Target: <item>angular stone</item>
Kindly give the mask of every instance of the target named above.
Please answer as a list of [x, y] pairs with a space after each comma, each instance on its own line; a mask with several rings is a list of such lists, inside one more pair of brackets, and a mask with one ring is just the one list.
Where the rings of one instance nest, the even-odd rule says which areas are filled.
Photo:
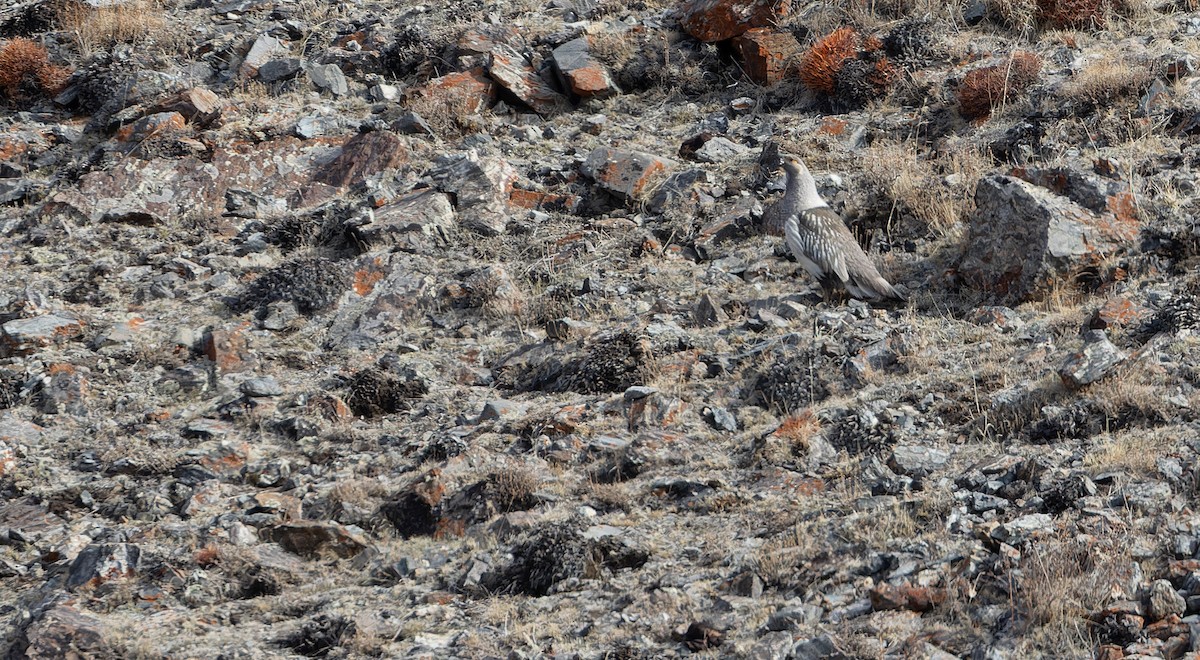
[[345, 96], [349, 91], [347, 79], [338, 65], [331, 63], [322, 65], [316, 65], [310, 64], [307, 68], [307, 72], [312, 82], [318, 89], [329, 92], [335, 96]]
[[518, 416], [523, 412], [523, 406], [517, 403], [503, 399], [499, 400], [490, 401], [484, 405], [479, 417], [480, 421], [508, 419]]
[[523, 189], [514, 187], [510, 192], [509, 203], [511, 207], [541, 211], [574, 213], [578, 209], [580, 202], [579, 198], [573, 195], [564, 195]]
[[448, 195], [432, 189], [425, 189], [405, 195], [374, 210], [368, 222], [354, 227], [352, 231], [357, 240], [373, 249], [404, 244], [405, 234], [415, 232], [443, 243], [448, 240], [455, 223], [455, 212]]
[[[367, 257], [364, 266], [356, 270], [369, 274], [369, 280], [375, 281], [371, 287], [355, 285], [357, 295], [341, 306], [329, 332], [327, 345], [350, 348], [371, 348], [388, 339], [399, 340], [399, 329], [404, 328], [425, 309], [434, 304], [434, 278], [422, 271], [434, 269], [423, 263], [417, 255], [400, 252], [378, 257]], [[343, 402], [338, 410], [346, 408]], [[336, 418], [344, 414], [337, 411]]]
[[178, 93], [156, 104], [150, 111], [155, 112], [173, 112], [182, 115], [187, 122], [192, 124], [205, 125], [218, 117], [225, 106], [225, 102], [215, 93], [203, 87], [194, 87]]
[[140, 557], [140, 548], [133, 544], [92, 544], [83, 549], [71, 564], [66, 581], [66, 588], [72, 591], [86, 585], [93, 588], [109, 581], [132, 577], [136, 574]]
[[403, 139], [389, 131], [372, 131], [356, 135], [343, 145], [341, 153], [314, 176], [314, 180], [336, 187], [344, 187], [353, 185], [374, 174], [397, 167], [409, 160], [409, 151]]
[[742, 156], [749, 152], [749, 148], [734, 142], [726, 138], [717, 136], [707, 140], [695, 153], [696, 160], [707, 163], [725, 163]]
[[1114, 367], [1126, 358], [1126, 354], [1109, 341], [1103, 330], [1089, 330], [1084, 335], [1084, 345], [1081, 350], [1069, 355], [1060, 369], [1059, 375], [1066, 386], [1077, 388], [1098, 381], [1111, 372]]
[[278, 55], [286, 52], [286, 48], [278, 39], [264, 34], [257, 38], [245, 57], [239, 69], [241, 74], [248, 77], [256, 74], [259, 68]]
[[733, 39], [733, 45], [742, 63], [743, 69], [752, 80], [761, 85], [772, 85], [782, 80], [787, 73], [791, 62], [795, 60], [801, 49], [800, 44], [792, 33], [764, 27], [751, 29]]
[[289, 57], [270, 60], [257, 69], [257, 77], [264, 82], [270, 83], [291, 78], [297, 75], [304, 68], [304, 62], [301, 58], [295, 57]]
[[565, 82], [565, 86], [575, 95], [582, 98], [604, 98], [620, 91], [606, 68], [590, 54], [588, 37], [581, 37], [567, 42], [552, 50], [552, 56], [556, 72]]
[[654, 180], [677, 164], [673, 161], [642, 152], [620, 150], [609, 147], [600, 147], [591, 152], [582, 165], [582, 172], [604, 189], [626, 199], [632, 200], [639, 199]]
[[[1132, 244], [1138, 233], [1138, 224], [1133, 215], [1133, 199], [1125, 194], [1109, 196], [1104, 203], [1107, 210], [1098, 212], [1046, 188], [1010, 176], [988, 176], [978, 183], [976, 195], [977, 210], [971, 218], [966, 250], [957, 270], [968, 281], [1011, 302], [1023, 301], [1043, 291], [1055, 280], [1102, 257], [1106, 257]], [[1096, 201], [1081, 194], [1077, 198], [1089, 203]]]
[[70, 605], [60, 604], [47, 609], [23, 631], [22, 636], [28, 645], [19, 656], [31, 660], [59, 660], [65, 658], [96, 658], [111, 653], [112, 647], [105, 638], [106, 627], [100, 620], [82, 613]]
[[0, 356], [27, 353], [43, 347], [55, 344], [78, 337], [84, 331], [81, 321], [69, 316], [56, 314], [48, 314], [32, 318], [12, 320], [0, 326]]
[[1019, 517], [1009, 522], [998, 526], [991, 533], [992, 538], [1012, 545], [1016, 541], [1023, 540], [1039, 532], [1048, 532], [1054, 529], [1054, 520], [1049, 514], [1035, 513]]
[[322, 521], [295, 521], [274, 526], [266, 531], [266, 536], [287, 550], [303, 557], [317, 557], [323, 551], [329, 551], [343, 558], [353, 557], [367, 548], [368, 544], [361, 535], [338, 523]]
[[244, 331], [246, 324], [241, 324], [221, 329], [213, 329], [205, 335], [203, 342], [202, 349], [207, 358], [215, 363], [218, 371], [226, 373], [243, 371], [249, 368], [252, 358]]
[[283, 388], [274, 377], [270, 376], [253, 378], [243, 382], [239, 386], [239, 390], [248, 396], [253, 397], [270, 397], [282, 395], [285, 392]]
[[540, 115], [546, 116], [570, 109], [570, 105], [566, 98], [538, 75], [519, 53], [507, 46], [500, 45], [492, 50], [488, 73], [497, 83], [514, 94], [518, 99]]
[[887, 464], [898, 473], [918, 477], [923, 477], [943, 467], [949, 460], [950, 456], [949, 452], [931, 447], [916, 445], [898, 445], [893, 448], [891, 458]]
[[481, 68], [475, 68], [466, 71], [448, 74], [431, 80], [423, 86], [416, 89], [412, 94], [425, 100], [428, 104], [443, 110], [451, 116], [464, 116], [477, 113], [492, 103], [498, 94], [496, 82], [486, 76]]
[[116, 136], [119, 141], [139, 143], [154, 136], [169, 132], [183, 130], [186, 125], [186, 121], [182, 114], [175, 112], [162, 112], [149, 115], [138, 120], [132, 124], [119, 129]]
[[680, 24], [686, 32], [701, 41], [710, 42], [723, 41], [737, 36], [752, 28], [767, 27], [779, 24], [779, 19], [789, 13], [790, 4], [776, 0], [686, 0], [678, 10]]
[[686, 209], [715, 205], [715, 200], [706, 189], [711, 186], [712, 180], [707, 171], [696, 168], [672, 173], [653, 193], [648, 202], [648, 208], [652, 213], [660, 214], [669, 209]]
[[461, 224], [469, 229], [487, 235], [500, 235], [505, 229], [509, 219], [507, 210], [513, 184], [517, 176], [516, 172], [503, 158], [487, 156], [481, 157], [474, 150], [440, 159], [429, 174], [440, 190], [454, 195]]
[[1009, 333], [1019, 331], [1025, 327], [1025, 322], [1015, 310], [1002, 306], [982, 306], [972, 310], [969, 316], [971, 322], [981, 326], [988, 326], [1005, 333]]
[[1174, 588], [1169, 580], [1159, 579], [1152, 583], [1146, 597], [1146, 614], [1150, 621], [1158, 621], [1166, 618], [1171, 615], [1182, 615], [1186, 608], [1186, 601]]

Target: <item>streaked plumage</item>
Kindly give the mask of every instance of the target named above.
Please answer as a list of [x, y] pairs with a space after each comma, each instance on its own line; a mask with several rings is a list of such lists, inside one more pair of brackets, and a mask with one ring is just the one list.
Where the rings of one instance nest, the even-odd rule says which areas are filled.
[[831, 210], [817, 191], [814, 179], [804, 163], [794, 156], [784, 156], [783, 166], [787, 176], [786, 192], [781, 199], [764, 212], [764, 222], [770, 231], [783, 234], [791, 251], [803, 268], [820, 282], [827, 300], [839, 286], [856, 298], [869, 301], [893, 300], [900, 301], [905, 300], [879, 273], [838, 214]]

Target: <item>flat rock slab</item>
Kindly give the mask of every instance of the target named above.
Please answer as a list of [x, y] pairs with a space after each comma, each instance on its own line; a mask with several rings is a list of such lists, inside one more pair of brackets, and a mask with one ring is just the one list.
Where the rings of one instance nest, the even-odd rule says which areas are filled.
[[511, 92], [523, 103], [539, 114], [546, 116], [570, 109], [570, 104], [566, 98], [538, 74], [519, 53], [506, 46], [500, 45], [492, 50], [488, 72], [492, 79]]
[[495, 81], [485, 75], [484, 71], [480, 66], [466, 71], [453, 73], [430, 80], [425, 85], [414, 90], [411, 95], [424, 99], [427, 104], [452, 116], [474, 114], [489, 106], [497, 97], [498, 87]]
[[620, 91], [606, 68], [590, 54], [590, 43], [587, 37], [581, 37], [562, 44], [553, 50], [552, 54], [555, 70], [564, 81], [571, 93], [582, 98], [602, 98], [616, 93]]
[[621, 150], [608, 147], [600, 147], [590, 153], [581, 166], [584, 174], [595, 181], [600, 187], [625, 199], [638, 199], [648, 190], [651, 183], [677, 164], [674, 161], [643, 152]]
[[1095, 382], [1106, 376], [1121, 362], [1126, 358], [1126, 354], [1109, 341], [1103, 330], [1090, 330], [1085, 335], [1082, 349], [1069, 355], [1058, 372], [1066, 386], [1078, 388]]
[[498, 235], [504, 231], [509, 219], [508, 204], [517, 175], [517, 171], [502, 158], [490, 156], [481, 156], [473, 150], [441, 159], [429, 174], [439, 189], [454, 195], [461, 225], [485, 235]]
[[349, 186], [362, 181], [366, 177], [384, 170], [395, 168], [408, 161], [410, 154], [404, 139], [388, 131], [374, 131], [358, 134], [345, 143], [339, 156], [320, 170], [314, 177], [316, 181], [337, 187]]
[[108, 582], [134, 576], [138, 568], [140, 557], [140, 548], [133, 544], [92, 544], [82, 550], [71, 565], [65, 585], [70, 591], [84, 586], [95, 587]]
[[1123, 206], [1127, 198], [1115, 197], [1116, 211], [1095, 211], [1051, 190], [1013, 176], [990, 176], [982, 179], [977, 186], [976, 199], [977, 210], [970, 220], [967, 247], [959, 266], [959, 273], [970, 282], [997, 295], [1005, 303], [1021, 302], [1041, 293], [1056, 280], [1068, 275], [1074, 269], [1089, 265], [1131, 245], [1138, 234], [1136, 222]]
[[356, 238], [370, 248], [404, 245], [407, 234], [416, 233], [442, 241], [447, 241], [455, 221], [455, 211], [449, 195], [429, 188], [402, 196], [374, 210], [373, 215], [368, 222], [352, 229]]
[[75, 338], [83, 333], [83, 324], [77, 319], [67, 315], [48, 314], [36, 317], [12, 320], [0, 326], [0, 355], [9, 355], [27, 353], [40, 348]]
[[780, 17], [787, 15], [790, 4], [776, 0], [690, 0], [682, 4], [678, 11], [680, 24], [687, 33], [704, 42], [723, 41], [737, 36], [752, 28], [767, 27], [777, 24]]

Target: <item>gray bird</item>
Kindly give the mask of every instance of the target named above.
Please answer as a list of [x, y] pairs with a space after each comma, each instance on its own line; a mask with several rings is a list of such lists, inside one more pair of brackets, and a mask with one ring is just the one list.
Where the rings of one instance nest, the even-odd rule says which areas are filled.
[[783, 234], [791, 251], [803, 268], [821, 283], [825, 300], [831, 300], [840, 286], [855, 298], [868, 301], [905, 300], [891, 284], [884, 279], [862, 249], [839, 215], [828, 207], [817, 191], [814, 179], [802, 160], [793, 156], [783, 156], [783, 167], [787, 176], [786, 191], [782, 198], [764, 212], [764, 222], [770, 230]]

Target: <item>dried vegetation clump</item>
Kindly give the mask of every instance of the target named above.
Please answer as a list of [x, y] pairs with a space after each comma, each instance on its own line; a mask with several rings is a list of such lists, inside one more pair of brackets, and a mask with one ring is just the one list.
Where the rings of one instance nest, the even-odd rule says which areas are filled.
[[47, 50], [42, 46], [26, 38], [15, 38], [5, 44], [0, 50], [0, 88], [9, 99], [25, 98], [39, 94], [49, 96], [55, 94], [63, 87], [70, 75], [70, 69], [50, 64]]
[[1029, 87], [1037, 80], [1041, 66], [1041, 60], [1036, 54], [1024, 51], [1014, 52], [1005, 62], [970, 71], [964, 78], [957, 91], [960, 111], [965, 118], [972, 119], [980, 119], [988, 117], [994, 108], [1008, 102], [1013, 96]]
[[137, 43], [163, 32], [166, 24], [161, 9], [157, 4], [141, 0], [100, 4], [96, 6], [76, 0], [69, 0], [58, 5], [57, 18], [58, 25], [71, 36], [80, 54], [87, 55], [110, 48], [119, 43]]
[[871, 100], [884, 94], [893, 84], [897, 75], [896, 69], [883, 53], [883, 42], [873, 37], [865, 37], [851, 27], [843, 27], [818, 41], [801, 58], [798, 70], [798, 76], [805, 86], [851, 108], [863, 107]]
[[1149, 67], [1124, 60], [1106, 58], [1089, 64], [1063, 85], [1061, 92], [1062, 96], [1069, 100], [1088, 105], [1097, 106], [1138, 94], [1151, 84], [1153, 76]]

